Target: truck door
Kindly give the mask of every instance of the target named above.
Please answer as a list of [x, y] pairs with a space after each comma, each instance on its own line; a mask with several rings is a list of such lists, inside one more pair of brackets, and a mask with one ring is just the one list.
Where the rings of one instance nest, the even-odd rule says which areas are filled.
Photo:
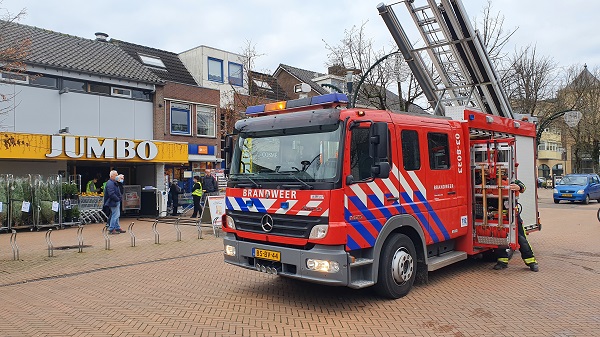
[[458, 190], [457, 173], [458, 166], [457, 157], [457, 148], [455, 144], [455, 133], [451, 127], [445, 126], [428, 126], [426, 134], [427, 155], [428, 161], [424, 166], [426, 173], [426, 182], [427, 192], [426, 203], [431, 229], [437, 236], [437, 242], [448, 240], [467, 233], [467, 225], [466, 202], [464, 198], [460, 201]]
[[[398, 200], [398, 191], [393, 182], [393, 174], [388, 178], [384, 179], [378, 178], [373, 179], [371, 172], [373, 160], [369, 155], [369, 125], [365, 124], [352, 128], [346, 136], [346, 145], [344, 160], [344, 173], [342, 177], [346, 177], [344, 191], [344, 218], [350, 225], [348, 230], [347, 245], [347, 250], [372, 247], [378, 235], [388, 218], [399, 213]], [[395, 139], [394, 130], [390, 130], [390, 139]], [[390, 151], [388, 147], [388, 160], [393, 163]]]

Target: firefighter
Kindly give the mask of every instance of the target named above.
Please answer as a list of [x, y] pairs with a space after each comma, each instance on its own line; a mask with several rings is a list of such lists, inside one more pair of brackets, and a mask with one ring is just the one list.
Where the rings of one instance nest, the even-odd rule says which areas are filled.
[[[517, 216], [518, 224], [518, 237], [519, 249], [522, 258], [525, 263], [530, 269], [531, 271], [538, 272], [539, 270], [539, 266], [527, 238], [520, 215]], [[510, 258], [509, 253], [509, 249], [497, 249], [497, 262], [493, 269], [498, 270], [504, 269], [508, 267], [508, 263]], [[521, 193], [525, 192], [526, 188], [525, 184], [518, 180], [516, 180], [509, 185], [510, 190]]]

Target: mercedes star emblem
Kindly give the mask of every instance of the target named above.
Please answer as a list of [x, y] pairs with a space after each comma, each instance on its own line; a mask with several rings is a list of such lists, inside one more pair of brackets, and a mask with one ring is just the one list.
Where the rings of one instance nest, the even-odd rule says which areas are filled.
[[261, 225], [262, 229], [266, 232], [270, 232], [273, 228], [274, 227], [274, 223], [273, 219], [269, 214], [265, 214], [262, 218], [261, 221]]

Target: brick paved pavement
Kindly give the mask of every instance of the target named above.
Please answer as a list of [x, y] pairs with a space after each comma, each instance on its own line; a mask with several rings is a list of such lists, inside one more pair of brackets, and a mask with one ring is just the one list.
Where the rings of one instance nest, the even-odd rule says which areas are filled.
[[[129, 234], [111, 236], [111, 250], [105, 250], [100, 225], [85, 225], [83, 243], [92, 245], [79, 254], [76, 249], [56, 251], [54, 258], [47, 257], [43, 232], [22, 232], [18, 234], [21, 261], [13, 261], [7, 234], [0, 235], [0, 336], [453, 336], [600, 336], [600, 224], [594, 216], [599, 205], [552, 204], [550, 190], [539, 190], [543, 231], [531, 235], [530, 240], [540, 263], [540, 273], [529, 272], [516, 253], [507, 270], [499, 271], [491, 270], [492, 263], [476, 260], [467, 260], [430, 274], [430, 284], [416, 286], [406, 298], [393, 301], [375, 297], [369, 289], [359, 291], [304, 283], [232, 267], [223, 263], [221, 240], [205, 230], [205, 238], [198, 241], [195, 227], [182, 227], [182, 241], [177, 242], [173, 225], [158, 225], [161, 244], [155, 245], [150, 223], [134, 220], [138, 246], [131, 248]], [[54, 246], [77, 245], [76, 228], [70, 228], [52, 233]], [[122, 220], [123, 228], [132, 220]]]

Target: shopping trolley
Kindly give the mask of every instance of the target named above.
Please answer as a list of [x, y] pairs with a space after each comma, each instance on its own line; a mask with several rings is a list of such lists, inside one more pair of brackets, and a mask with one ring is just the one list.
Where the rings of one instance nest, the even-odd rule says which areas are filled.
[[106, 214], [102, 211], [103, 205], [103, 196], [79, 196], [79, 200], [80, 218], [84, 224], [106, 222], [107, 218]]

